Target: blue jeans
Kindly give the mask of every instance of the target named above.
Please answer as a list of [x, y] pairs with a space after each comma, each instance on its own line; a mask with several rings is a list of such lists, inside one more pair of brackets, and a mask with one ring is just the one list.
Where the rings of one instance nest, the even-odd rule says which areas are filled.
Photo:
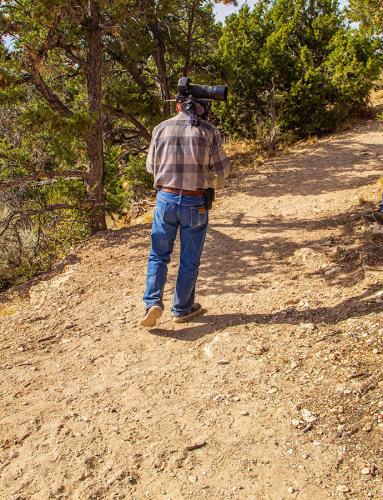
[[148, 263], [146, 290], [144, 296], [144, 301], [147, 308], [156, 305], [163, 307], [163, 294], [167, 276], [167, 269], [173, 249], [178, 229], [180, 229], [180, 261], [172, 311], [173, 316], [179, 316], [190, 312], [195, 299], [195, 287], [208, 224], [208, 212], [205, 207], [204, 198], [180, 195], [159, 191], [157, 197], [151, 236], [151, 248]]

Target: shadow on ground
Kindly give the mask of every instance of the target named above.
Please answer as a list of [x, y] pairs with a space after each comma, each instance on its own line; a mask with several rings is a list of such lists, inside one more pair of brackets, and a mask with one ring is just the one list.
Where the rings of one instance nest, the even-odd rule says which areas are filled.
[[[383, 158], [383, 146], [379, 141], [375, 143], [355, 142], [355, 130], [339, 135], [337, 139], [322, 140], [314, 145], [305, 145], [305, 150], [272, 159], [264, 163], [255, 170], [235, 174], [235, 180], [241, 179], [241, 192], [259, 197], [282, 196], [287, 194], [305, 196], [310, 196], [350, 189], [355, 189], [373, 182], [377, 179], [380, 169], [379, 164]], [[361, 134], [381, 131], [381, 124], [376, 121], [368, 121], [357, 127]], [[376, 164], [376, 174], [365, 175], [365, 171], [368, 164], [372, 171]], [[252, 154], [243, 154], [242, 162], [245, 162], [247, 157], [251, 162]], [[312, 170], [316, 170], [315, 175]]]
[[362, 317], [369, 314], [383, 312], [383, 302], [375, 300], [374, 293], [381, 288], [378, 284], [370, 287], [361, 294], [343, 301], [331, 307], [326, 307], [310, 308], [303, 311], [290, 307], [278, 312], [266, 314], [255, 313], [251, 314], [230, 313], [226, 314], [209, 314], [196, 318], [195, 323], [189, 323], [183, 328], [172, 331], [164, 329], [156, 329], [150, 330], [151, 334], [164, 337], [174, 338], [181, 341], [194, 341], [206, 335], [209, 335], [219, 330], [231, 327], [249, 325], [276, 325], [280, 324], [301, 325], [305, 323], [312, 323], [315, 325], [335, 325], [342, 321], [352, 318]]

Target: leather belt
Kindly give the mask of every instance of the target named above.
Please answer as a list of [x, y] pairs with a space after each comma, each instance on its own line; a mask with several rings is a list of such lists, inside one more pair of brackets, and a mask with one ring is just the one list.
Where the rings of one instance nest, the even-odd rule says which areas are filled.
[[188, 190], [180, 189], [169, 187], [160, 187], [160, 191], [169, 192], [174, 194], [178, 194], [188, 196], [203, 197], [204, 195], [204, 191], [200, 190]]

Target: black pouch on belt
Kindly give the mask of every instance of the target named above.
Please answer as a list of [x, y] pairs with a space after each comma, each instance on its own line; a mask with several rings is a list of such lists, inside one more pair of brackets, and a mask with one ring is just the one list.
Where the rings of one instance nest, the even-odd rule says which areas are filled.
[[213, 188], [209, 188], [204, 190], [205, 204], [205, 206], [207, 210], [211, 210], [213, 205], [213, 203], [215, 200], [215, 189]]

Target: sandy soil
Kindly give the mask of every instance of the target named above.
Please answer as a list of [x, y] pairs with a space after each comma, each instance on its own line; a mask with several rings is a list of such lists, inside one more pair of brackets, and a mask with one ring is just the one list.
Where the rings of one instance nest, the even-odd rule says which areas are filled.
[[[173, 325], [168, 309], [157, 329], [148, 332], [137, 326], [143, 311], [142, 302], [150, 226], [146, 225], [104, 233], [84, 243], [51, 273], [3, 297], [0, 331], [1, 410], [0, 423], [0, 497], [6, 499], [163, 499], [204, 498], [273, 499], [382, 498], [383, 378], [383, 262], [382, 235], [374, 235], [360, 219], [360, 200], [368, 194], [382, 170], [383, 151], [380, 124], [370, 121], [258, 166], [252, 155], [234, 157], [234, 163], [247, 164], [246, 172], [238, 170], [222, 193], [212, 215], [201, 271], [198, 297], [208, 312], [188, 325]], [[170, 309], [177, 259], [172, 262], [165, 305]]]

